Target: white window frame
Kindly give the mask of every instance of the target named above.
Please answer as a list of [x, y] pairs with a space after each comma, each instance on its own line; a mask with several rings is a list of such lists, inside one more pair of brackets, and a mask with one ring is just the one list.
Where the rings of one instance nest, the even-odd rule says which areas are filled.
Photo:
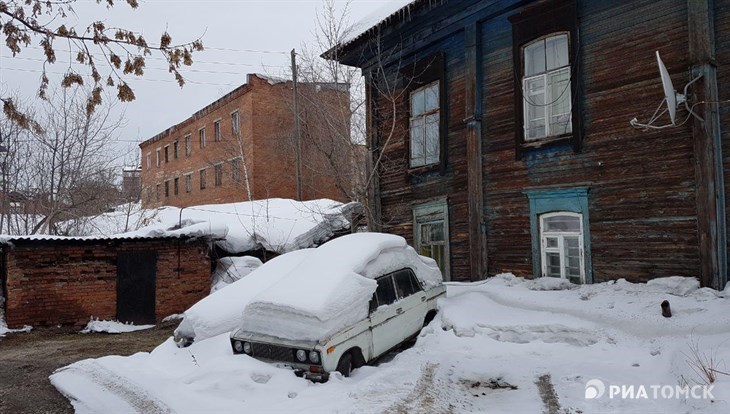
[[[436, 80], [411, 92], [409, 96], [409, 101], [411, 110], [411, 114], [409, 122], [409, 163], [410, 167], [421, 167], [440, 163], [441, 122], [440, 115], [441, 96], [440, 85], [440, 81]], [[438, 94], [437, 105], [435, 109], [427, 110], [424, 113], [413, 116], [413, 106], [414, 97], [420, 94], [424, 95], [427, 90], [435, 87]], [[427, 151], [428, 146], [427, 129], [427, 118], [435, 116], [437, 120], [436, 151], [435, 157], [429, 158]], [[420, 123], [417, 128], [421, 129], [423, 142], [421, 150], [422, 152], [422, 158], [414, 158], [414, 149], [415, 141], [413, 137], [414, 123]]]
[[[523, 75], [522, 82], [523, 110], [523, 133], [524, 141], [536, 141], [548, 138], [572, 133], [572, 83], [570, 53], [570, 43], [571, 41], [569, 32], [555, 32], [537, 39], [523, 46], [521, 50], [523, 73], [526, 73], [526, 49], [534, 44], [542, 42], [544, 45], [547, 40], [557, 37], [563, 36], [567, 36], [567, 51], [568, 61], [566, 65], [548, 70], [544, 72], [527, 76]], [[529, 119], [529, 109], [534, 105], [533, 97], [539, 95], [536, 93], [531, 95], [527, 88], [528, 83], [539, 79], [542, 81], [542, 88], [539, 92], [544, 96], [543, 105], [544, 109], [543, 118], [534, 118], [534, 120], [540, 119], [544, 119], [544, 135], [530, 138], [530, 124], [533, 119]], [[567, 72], [568, 76], [568, 80], [567, 84], [558, 97], [552, 96], [552, 90], [547, 83], [551, 76], [562, 72]], [[566, 125], [566, 129], [559, 132], [551, 131], [551, 121], [554, 116], [568, 116], [568, 120]], [[552, 113], [553, 105], [563, 98], [563, 94], [567, 94], [567, 101], [568, 105], [567, 112], [556, 114]]]
[[199, 144], [201, 149], [205, 148], [206, 146], [206, 132], [205, 127], [202, 127], [198, 129], [199, 135]]
[[199, 170], [199, 182], [200, 180], [199, 186], [200, 190], [203, 190], [207, 188], [207, 177], [206, 168], [204, 168]]
[[152, 153], [150, 152], [149, 151], [146, 155], [146, 163], [148, 171], [150, 168], [151, 170], [152, 162]]
[[239, 110], [236, 110], [231, 112], [231, 129], [232, 133], [235, 137], [240, 131], [240, 114]]
[[157, 148], [156, 151], [156, 167], [160, 167], [161, 165], [161, 148]]
[[[580, 260], [580, 283], [585, 285], [585, 262], [584, 239], [583, 216], [579, 213], [563, 211], [542, 214], [538, 216], [540, 231], [540, 242], [542, 273], [543, 277], [547, 276], [547, 253], [555, 253], [559, 254], [560, 260], [560, 278], [567, 279], [565, 268], [565, 263], [566, 259], [565, 255], [564, 244], [565, 237], [577, 237], [579, 242]], [[545, 231], [545, 219], [558, 216], [568, 216], [577, 218], [580, 228], [579, 233], [571, 232]], [[547, 247], [547, 241], [548, 237], [553, 237], [558, 239], [558, 247]]]
[[451, 280], [450, 275], [450, 237], [449, 224], [448, 203], [446, 199], [432, 201], [428, 203], [413, 205], [413, 220], [414, 246], [417, 252], [420, 252], [421, 244], [421, 226], [429, 224], [443, 223], [444, 241], [444, 255], [442, 272], [445, 281]]
[[242, 157], [237, 157], [230, 160], [231, 166], [231, 172], [232, 180], [235, 182], [240, 182], [241, 180], [242, 170], [241, 172], [242, 166]]

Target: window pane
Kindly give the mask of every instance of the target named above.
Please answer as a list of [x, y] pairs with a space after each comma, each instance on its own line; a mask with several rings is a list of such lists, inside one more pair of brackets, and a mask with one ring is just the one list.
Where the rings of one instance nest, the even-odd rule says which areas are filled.
[[540, 40], [524, 48], [524, 59], [525, 67], [524, 76], [529, 76], [545, 72], [545, 40]]
[[560, 266], [560, 253], [546, 253], [546, 276], [553, 277], [561, 277]]
[[426, 164], [431, 164], [439, 162], [439, 112], [426, 117], [425, 139], [426, 149]]
[[416, 119], [411, 120], [410, 137], [410, 144], [411, 166], [417, 166], [424, 165], [425, 161], [425, 156], [424, 149], [425, 151], [424, 134], [424, 116]]
[[554, 216], [543, 219], [543, 231], [548, 232], [580, 232], [580, 218], [575, 216]]
[[410, 270], [402, 270], [394, 273], [394, 277], [397, 291], [400, 297], [404, 298], [411, 295], [415, 292], [415, 287], [411, 285]]
[[547, 38], [545, 42], [547, 67], [548, 71], [568, 65], [568, 38], [567, 34]]
[[567, 278], [575, 277], [580, 278], [580, 243], [578, 237], [564, 237], [565, 272]]
[[423, 89], [418, 91], [411, 94], [411, 117], [415, 117], [424, 113], [425, 111], [425, 98]]
[[439, 108], [439, 82], [436, 82], [424, 90], [425, 96], [425, 111], [428, 112]]
[[546, 239], [546, 247], [549, 248], [558, 248], [558, 241], [557, 237], [549, 237], [547, 238]]
[[414, 293], [417, 292], [424, 290], [423, 289], [421, 285], [421, 284], [418, 280], [413, 272], [409, 272], [409, 276], [411, 281], [411, 286], [412, 284]]
[[378, 285], [376, 291], [379, 306], [390, 304], [396, 301], [396, 294], [391, 276], [387, 276], [377, 279], [377, 283]]
[[541, 138], [546, 136], [545, 123], [545, 76], [539, 76], [525, 80], [524, 91], [526, 126], [527, 131], [526, 139], [532, 139]]
[[571, 132], [572, 128], [571, 119], [571, 107], [570, 70], [567, 68], [548, 74], [548, 81], [550, 93], [550, 135], [558, 135]]

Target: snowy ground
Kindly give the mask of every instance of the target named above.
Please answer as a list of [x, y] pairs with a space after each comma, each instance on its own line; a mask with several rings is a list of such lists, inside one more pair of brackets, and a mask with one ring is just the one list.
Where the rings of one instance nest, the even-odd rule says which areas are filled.
[[[179, 350], [170, 339], [150, 353], [140, 353], [127, 357], [114, 356], [81, 361], [60, 369], [50, 377], [53, 384], [72, 401], [78, 413], [132, 412], [159, 413], [298, 412], [450, 412], [531, 413], [725, 413], [730, 411], [730, 376], [719, 374], [710, 392], [713, 398], [676, 398], [675, 387], [702, 385], [705, 381], [690, 365], [694, 358], [693, 348], [706, 357], [713, 356], [715, 369], [729, 373], [730, 357], [730, 292], [719, 293], [708, 289], [697, 289], [695, 281], [679, 278], [662, 279], [647, 285], [618, 282], [570, 288], [556, 280], [526, 281], [509, 275], [500, 275], [480, 284], [450, 285], [438, 317], [422, 331], [416, 345], [373, 367], [360, 368], [349, 378], [333, 377], [327, 384], [314, 384], [294, 376], [290, 370], [259, 362], [246, 356], [233, 356], [226, 333]], [[660, 313], [660, 302], [670, 300], [674, 316], [664, 319]], [[626, 399], [614, 392], [624, 386]], [[635, 392], [633, 400], [628, 393], [630, 385]], [[701, 388], [696, 388], [695, 395], [702, 397]]]
[[137, 325], [124, 323], [116, 321], [112, 321], [93, 319], [79, 332], [82, 333], [103, 333], [118, 334], [154, 328], [156, 325]]

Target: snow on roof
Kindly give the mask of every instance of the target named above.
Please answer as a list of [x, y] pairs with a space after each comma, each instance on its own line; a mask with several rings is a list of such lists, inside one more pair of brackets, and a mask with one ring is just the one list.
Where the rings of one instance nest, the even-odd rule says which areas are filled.
[[[410, 10], [413, 5], [426, 0], [392, 0], [376, 8], [369, 14], [357, 22], [352, 26], [351, 30], [340, 43], [339, 48], [341, 49], [346, 47], [363, 37], [372, 29], [374, 29], [390, 22], [395, 18], [401, 16], [410, 17]], [[438, 2], [443, 3], [443, 0], [428, 0], [432, 3]]]
[[316, 246], [332, 237], [335, 233], [348, 230], [351, 224], [351, 218], [361, 206], [357, 203], [344, 204], [328, 199], [323, 199], [300, 202], [287, 199], [268, 199], [249, 202], [204, 205], [183, 208], [171, 207], [133, 211], [130, 218], [123, 211], [100, 216], [90, 223], [86, 230], [90, 235], [107, 235], [123, 231], [126, 222], [139, 223], [144, 226], [137, 230], [116, 235], [115, 237], [176, 237], [183, 236], [192, 237], [205, 236], [215, 239], [219, 247], [231, 253], [239, 253], [262, 248], [273, 252], [284, 253], [298, 249]]
[[337, 238], [317, 248], [296, 267], [274, 285], [257, 296], [244, 310], [242, 320], [243, 330], [291, 340], [321, 340], [340, 330], [361, 320], [367, 316], [369, 302], [377, 286], [373, 278], [406, 267], [412, 267], [418, 276], [428, 287], [440, 284], [443, 278], [435, 262], [431, 259], [419, 256], [412, 247], [408, 246], [404, 238], [395, 235], [378, 233], [357, 233]]

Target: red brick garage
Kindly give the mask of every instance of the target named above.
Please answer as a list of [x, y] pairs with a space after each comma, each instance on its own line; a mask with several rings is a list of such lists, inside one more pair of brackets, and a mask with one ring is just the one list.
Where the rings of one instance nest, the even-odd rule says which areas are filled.
[[180, 313], [209, 293], [210, 289], [211, 263], [209, 256], [209, 241], [203, 238], [169, 237], [143, 238], [73, 238], [42, 236], [0, 238], [1, 259], [0, 268], [0, 294], [5, 298], [4, 309], [6, 322], [9, 328], [63, 324], [83, 325], [92, 317], [138, 323], [151, 323], [172, 314]]

